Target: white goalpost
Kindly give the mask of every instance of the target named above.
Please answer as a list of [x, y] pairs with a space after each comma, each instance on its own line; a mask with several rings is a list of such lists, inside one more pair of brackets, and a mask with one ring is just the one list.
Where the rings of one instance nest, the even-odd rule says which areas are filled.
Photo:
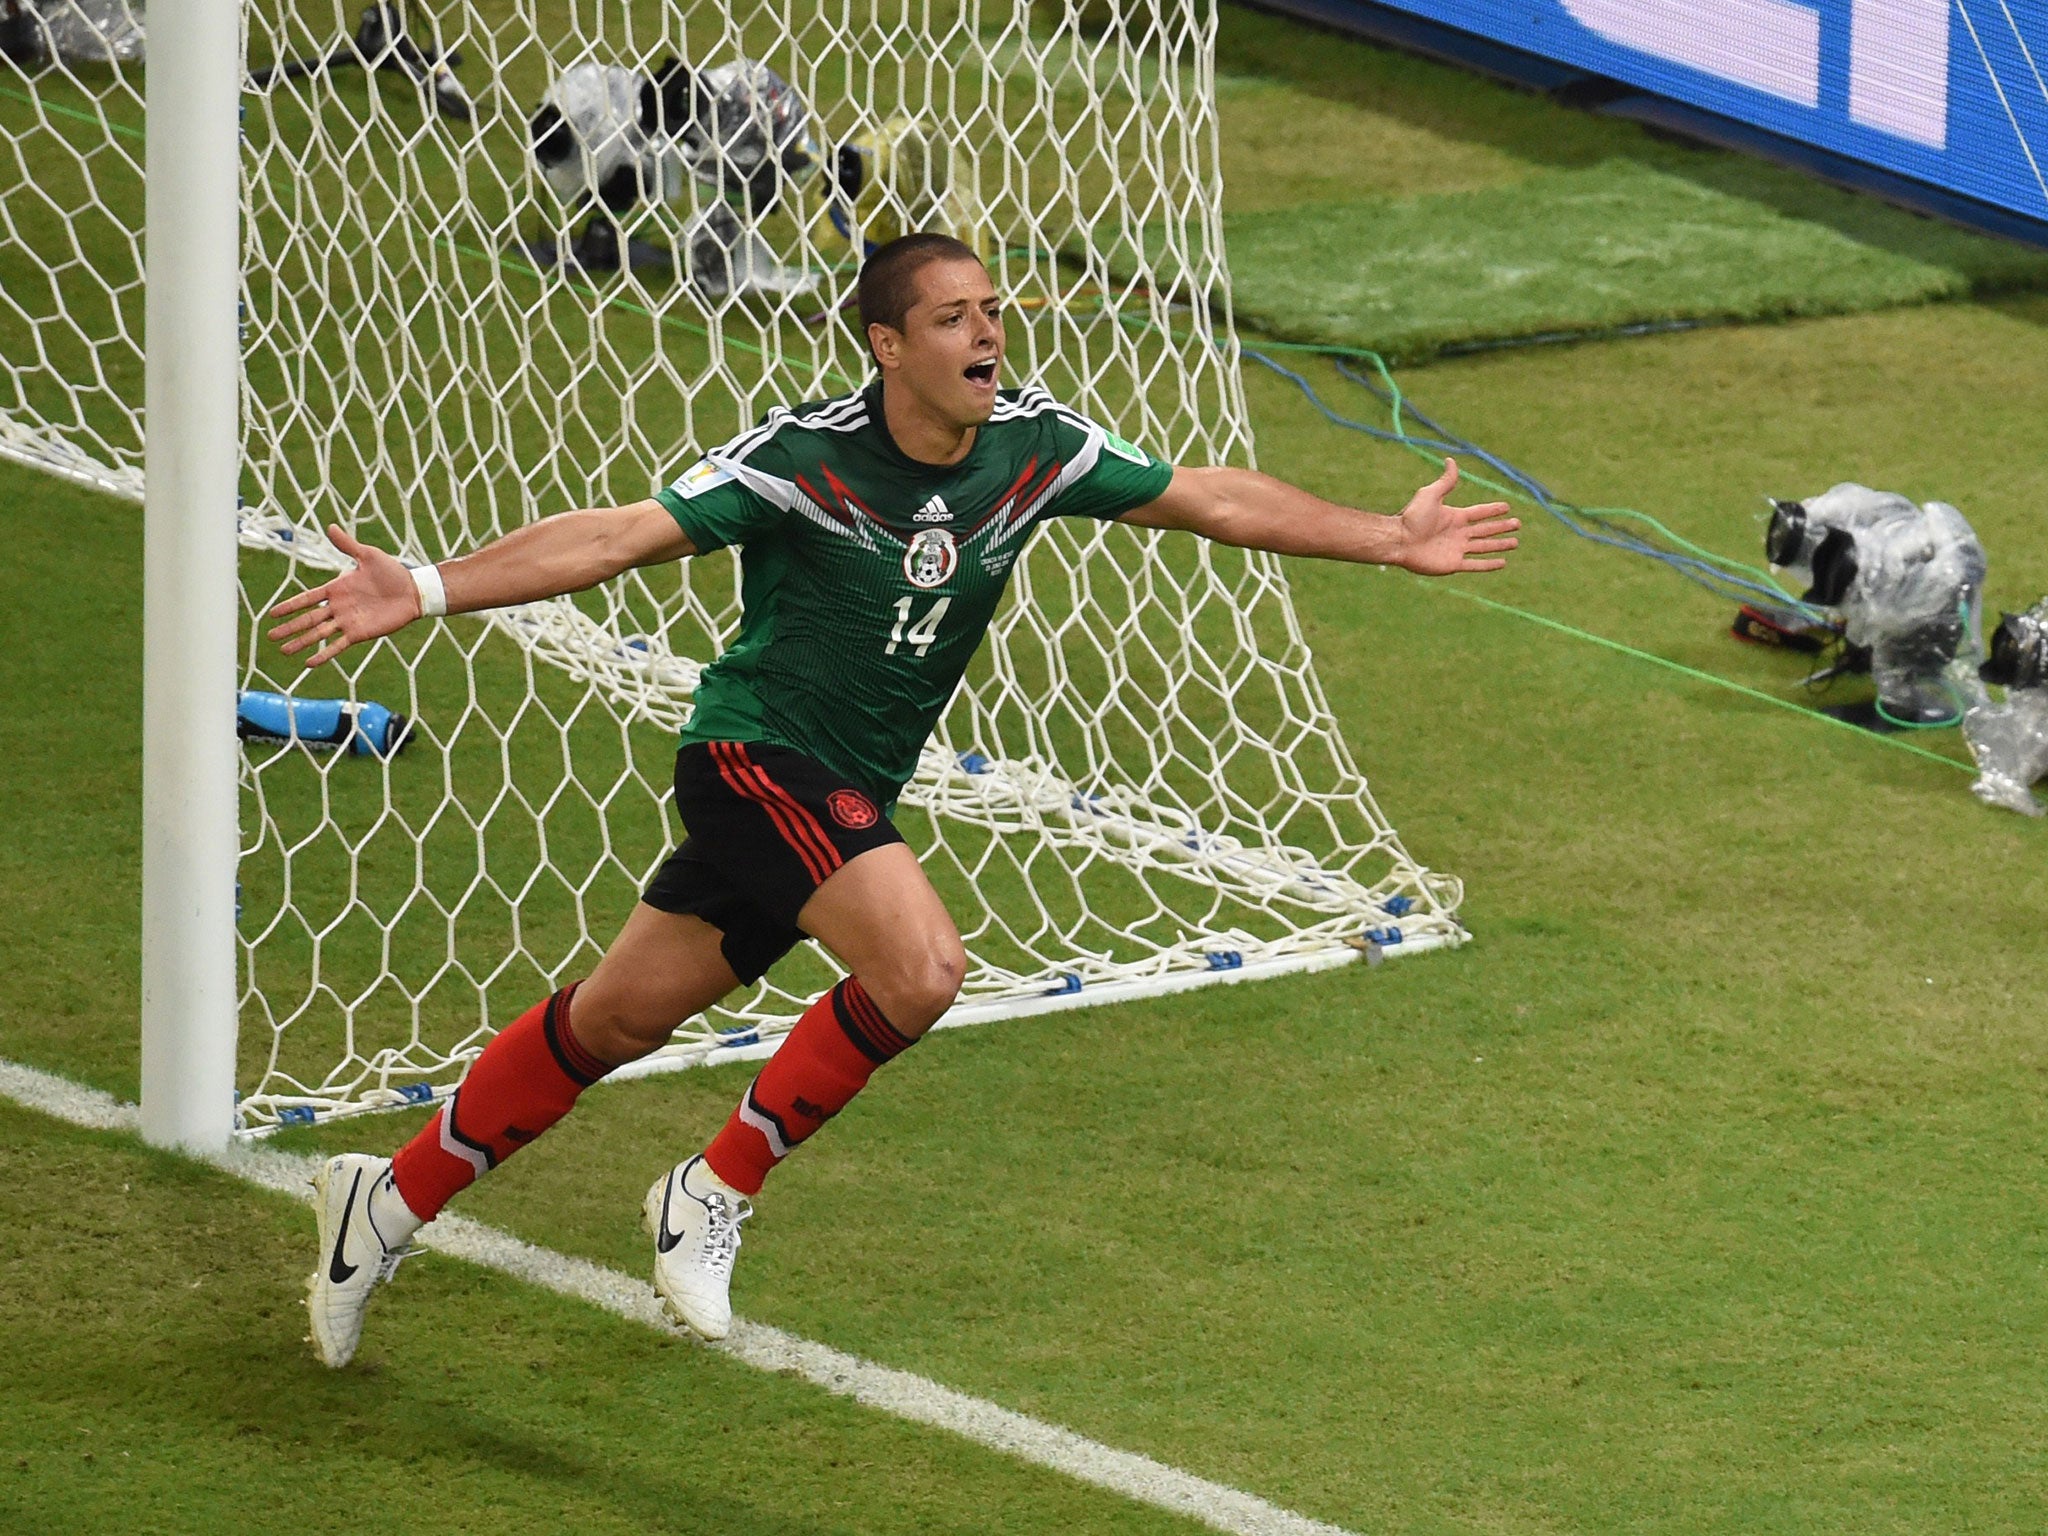
[[[833, 0], [739, 9], [633, 0], [586, 8], [502, 0], [415, 5], [255, 0], [1, 0], [0, 120], [10, 131], [0, 167], [0, 453], [146, 503], [145, 1123], [158, 1140], [198, 1143], [443, 1095], [496, 1026], [591, 964], [678, 833], [665, 804], [675, 739], [699, 672], [738, 625], [738, 561], [729, 553], [629, 576], [596, 593], [411, 629], [306, 677], [260, 637], [269, 605], [345, 564], [322, 531], [331, 522], [413, 560], [441, 559], [552, 510], [637, 500], [769, 408], [863, 383], [863, 346], [845, 312], [863, 244], [933, 226], [974, 242], [1009, 300], [1011, 369], [1178, 462], [1251, 462], [1220, 228], [1211, 11], [1205, 0]], [[1175, 991], [1459, 943], [1457, 881], [1416, 864], [1374, 802], [1324, 698], [1277, 559], [1118, 527], [1053, 525], [1042, 533], [903, 801], [899, 821], [962, 924], [971, 971], [950, 1025]], [[766, 1053], [834, 971], [809, 946], [635, 1071]]]
[[145, 457], [142, 952], [142, 1132], [152, 1143], [207, 1148], [223, 1144], [232, 1120], [236, 1035], [234, 912], [236, 832], [235, 739], [223, 708], [235, 677], [239, 602], [233, 525], [226, 512], [235, 497], [240, 356], [233, 320], [239, 292], [238, 16], [234, 0], [169, 0], [160, 6], [155, 79], [176, 80], [179, 89], [155, 92], [147, 118], [145, 324], [153, 345], [143, 393], [149, 430]]

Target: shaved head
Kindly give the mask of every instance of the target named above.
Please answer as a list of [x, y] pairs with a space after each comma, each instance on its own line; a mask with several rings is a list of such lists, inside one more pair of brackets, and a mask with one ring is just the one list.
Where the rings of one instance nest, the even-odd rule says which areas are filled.
[[918, 276], [927, 266], [940, 262], [980, 262], [973, 249], [958, 239], [939, 233], [920, 232], [906, 235], [881, 246], [862, 263], [857, 282], [858, 319], [863, 336], [876, 323], [903, 332], [909, 310], [919, 299]]

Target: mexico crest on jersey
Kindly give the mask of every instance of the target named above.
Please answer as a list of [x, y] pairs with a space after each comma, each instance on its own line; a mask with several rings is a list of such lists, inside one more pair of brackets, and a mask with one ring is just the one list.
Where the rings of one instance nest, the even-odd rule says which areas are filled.
[[906, 577], [916, 588], [929, 589], [943, 585], [956, 571], [959, 559], [958, 550], [951, 532], [942, 528], [927, 528], [916, 533], [911, 539], [906, 550], [903, 566]]

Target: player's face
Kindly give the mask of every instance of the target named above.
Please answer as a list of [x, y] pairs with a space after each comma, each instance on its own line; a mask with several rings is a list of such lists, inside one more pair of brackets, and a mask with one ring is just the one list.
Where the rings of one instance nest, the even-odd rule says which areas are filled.
[[993, 411], [1005, 341], [1001, 302], [980, 262], [961, 260], [929, 263], [917, 273], [919, 297], [907, 312], [898, 357], [902, 382], [925, 407], [952, 427], [968, 427], [985, 422]]

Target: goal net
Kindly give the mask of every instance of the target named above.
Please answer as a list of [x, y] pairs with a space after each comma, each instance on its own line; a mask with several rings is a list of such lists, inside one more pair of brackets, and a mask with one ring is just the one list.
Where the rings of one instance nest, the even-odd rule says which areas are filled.
[[[433, 8], [258, 0], [244, 8], [241, 565], [243, 687], [359, 706], [353, 750], [251, 735], [241, 756], [239, 1125], [246, 1131], [445, 1093], [494, 1027], [591, 965], [678, 834], [666, 804], [675, 742], [698, 673], [738, 626], [737, 558], [727, 553], [633, 574], [589, 594], [413, 628], [305, 676], [261, 637], [267, 607], [345, 564], [321, 530], [334, 522], [413, 561], [445, 558], [555, 509], [636, 501], [774, 405], [852, 389], [868, 372], [847, 308], [863, 243], [937, 226], [976, 243], [1009, 301], [1010, 369], [1174, 461], [1251, 462], [1219, 222], [1211, 7], [1185, 0], [850, 0], [540, 6], [528, 0], [449, 0]], [[1183, 538], [1065, 520], [1044, 530], [902, 804], [900, 822], [963, 926], [972, 964], [951, 1024], [1456, 943], [1458, 883], [1417, 866], [1373, 802], [1320, 689], [1278, 561]], [[0, 64], [0, 451], [119, 495], [141, 497], [141, 152], [148, 18], [125, 0], [0, 0], [7, 60]], [[654, 1066], [765, 1052], [834, 970], [808, 945], [728, 1006], [685, 1025]], [[388, 742], [373, 704], [410, 722], [402, 751], [360, 750]]]

